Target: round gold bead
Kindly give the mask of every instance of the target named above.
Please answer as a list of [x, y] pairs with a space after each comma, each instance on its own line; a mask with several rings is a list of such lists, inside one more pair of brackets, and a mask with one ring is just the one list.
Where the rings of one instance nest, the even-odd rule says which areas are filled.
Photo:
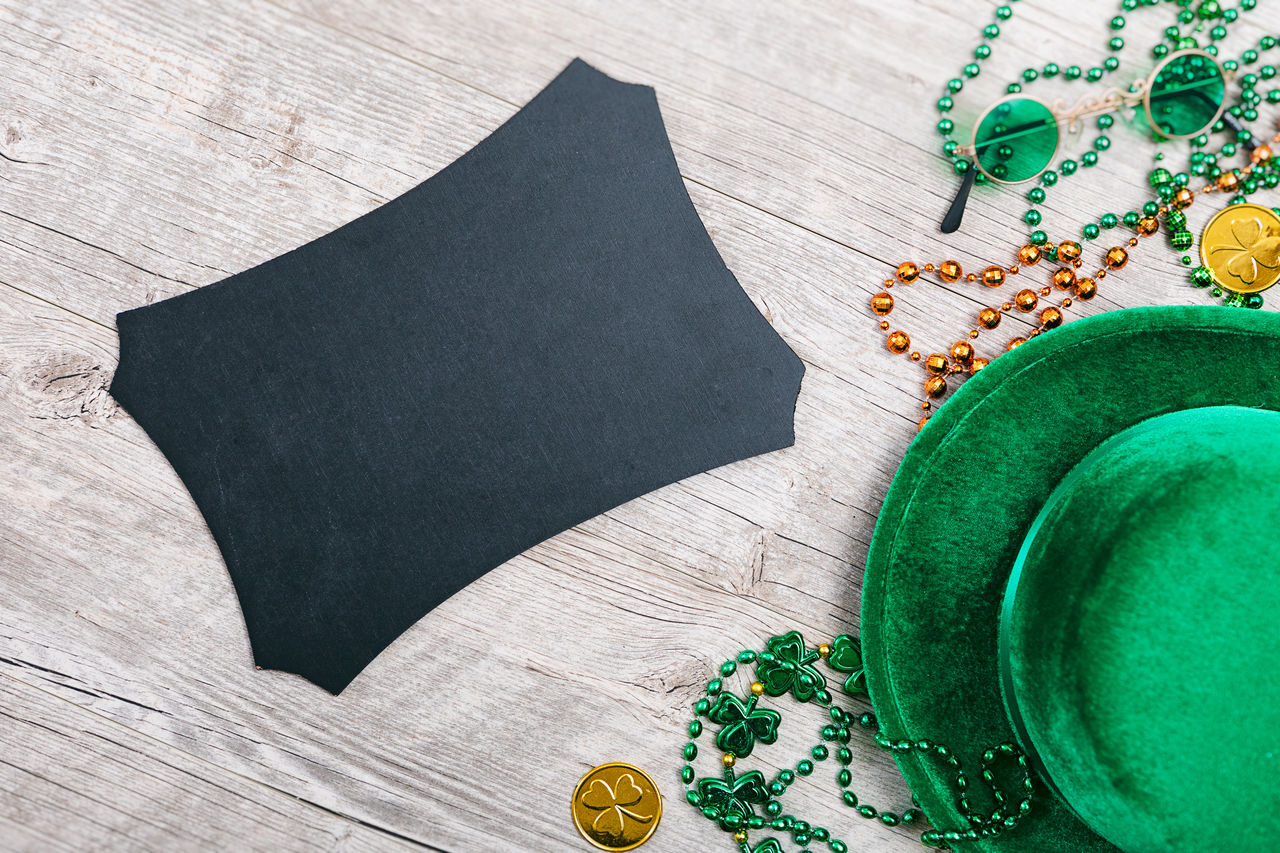
[[748, 840], [748, 831], [740, 829], [734, 833], [733, 838], [736, 843], [740, 844], [745, 844]]
[[1026, 342], [1026, 338], [1018, 336], [1010, 340], [1007, 346], [1008, 350], [1012, 351]]
[[928, 372], [934, 375], [941, 375], [947, 372], [949, 365], [948, 359], [945, 355], [938, 353], [930, 355], [925, 362], [925, 367]]
[[1058, 245], [1057, 252], [1059, 258], [1069, 262], [1077, 260], [1081, 257], [1082, 249], [1079, 243], [1072, 241], [1064, 241]]
[[874, 295], [871, 299], [870, 303], [873, 313], [880, 316], [885, 316], [892, 312], [894, 305], [894, 298], [887, 292], [881, 292]]
[[975, 339], [979, 336], [979, 331], [975, 329], [974, 330], [970, 330], [969, 335], [970, 338]]
[[1032, 244], [1027, 244], [1018, 249], [1018, 258], [1020, 263], [1027, 265], [1035, 265], [1041, 258], [1042, 254], [1040, 248]]
[[928, 414], [919, 420], [917, 424], [917, 430], [918, 432], [924, 428], [927, 423], [929, 419]]
[[1072, 299], [1069, 297], [1064, 297], [1061, 303], [1062, 307], [1070, 307], [1072, 304]]
[[958, 341], [952, 345], [950, 351], [951, 357], [958, 365], [966, 365], [972, 360], [975, 355], [974, 346], [967, 341]]
[[980, 311], [978, 316], [980, 324], [988, 330], [996, 328], [999, 324], [1001, 319], [1001, 313], [993, 308], [985, 308]]
[[974, 283], [977, 279], [977, 274], [973, 273], [969, 273], [965, 276], [965, 280], [970, 283]]
[[918, 351], [913, 351], [910, 355], [911, 360], [917, 362], [921, 360], [922, 356]]
[[1034, 310], [1038, 302], [1038, 297], [1036, 293], [1029, 289], [1022, 289], [1015, 296], [1015, 302], [1017, 307], [1020, 311], [1027, 312]]
[[936, 267], [933, 263], [926, 263], [923, 270], [927, 273], [931, 273], [935, 271]]
[[1076, 283], [1077, 275], [1073, 268], [1062, 267], [1056, 270], [1052, 276], [1052, 281], [1054, 285], [1061, 289], [1065, 290], [1071, 288]]
[[1014, 264], [1008, 267], [1008, 273], [1012, 275], [1016, 275], [1020, 272], [1020, 268], [1018, 264]]
[[1219, 190], [1225, 192], [1234, 192], [1239, 186], [1240, 182], [1238, 176], [1232, 171], [1225, 171], [1218, 176], [1215, 183]]
[[1126, 249], [1119, 246], [1109, 248], [1105, 256], [1104, 262], [1109, 269], [1116, 270], [1123, 268], [1128, 261], [1128, 253]]
[[831, 647], [828, 643], [823, 643], [818, 646], [818, 652], [821, 658], [825, 659], [829, 657], [831, 652]]
[[1267, 145], [1257, 145], [1251, 153], [1251, 162], [1256, 164], [1263, 163], [1270, 160], [1272, 156], [1272, 149]]
[[945, 380], [940, 376], [931, 376], [924, 384], [926, 394], [930, 397], [936, 399], [944, 395], [947, 390], [947, 385]]
[[757, 696], [763, 695], [764, 689], [764, 685], [760, 682], [756, 681], [751, 683], [750, 688], [751, 693]]
[[1004, 269], [995, 265], [990, 265], [982, 272], [982, 280], [985, 285], [989, 287], [997, 287], [1001, 285], [1005, 282], [1007, 275]]
[[976, 374], [986, 367], [989, 363], [989, 359], [979, 357], [973, 359], [969, 366], [969, 371], [971, 375]]
[[1040, 288], [1039, 292], [1040, 296], [1045, 297], [1049, 296], [1052, 292], [1051, 288], [1047, 286]]
[[1195, 196], [1193, 192], [1185, 187], [1183, 187], [1176, 192], [1172, 200], [1172, 204], [1179, 209], [1184, 209], [1190, 206], [1194, 201]]
[[890, 325], [887, 321], [882, 321], [878, 324], [880, 329], [886, 331], [889, 329]]
[[918, 266], [912, 262], [904, 262], [897, 267], [895, 275], [898, 281], [905, 283], [912, 283], [919, 277], [920, 271]]
[[733, 767], [736, 763], [736, 756], [731, 752], [724, 754], [721, 759], [722, 765], [725, 767]]
[[950, 283], [956, 281], [962, 276], [963, 272], [960, 264], [954, 260], [947, 260], [938, 265], [938, 272], [943, 281]]
[[1076, 298], [1085, 301], [1092, 299], [1096, 294], [1097, 290], [1097, 286], [1094, 280], [1090, 278], [1082, 278], [1077, 281], [1075, 288], [1075, 294]]
[[1063, 321], [1063, 314], [1057, 307], [1047, 307], [1040, 313], [1040, 320], [1045, 329], [1051, 329], [1060, 326]]
[[1013, 304], [1009, 302], [1006, 302], [1001, 304], [1001, 311], [1006, 312], [1010, 312], [1013, 308]]
[[1156, 233], [1159, 229], [1159, 223], [1157, 217], [1143, 217], [1137, 224], [1137, 231], [1142, 236], [1150, 236]]

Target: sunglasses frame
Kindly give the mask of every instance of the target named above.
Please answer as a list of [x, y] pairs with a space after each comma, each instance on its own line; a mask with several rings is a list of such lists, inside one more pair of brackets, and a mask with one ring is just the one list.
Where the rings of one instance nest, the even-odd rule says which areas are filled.
[[[1186, 49], [1169, 54], [1145, 77], [1134, 82], [1126, 92], [1112, 87], [1100, 95], [1086, 95], [1067, 110], [1064, 99], [1057, 99], [1051, 103], [1017, 93], [1004, 96], [987, 107], [978, 117], [973, 126], [969, 145], [958, 148], [957, 153], [970, 159], [975, 167], [990, 180], [1003, 185], [1017, 185], [1034, 180], [1049, 168], [1061, 148], [1063, 124], [1068, 134], [1076, 133], [1083, 118], [1115, 112], [1125, 108], [1135, 108], [1141, 104], [1154, 133], [1165, 139], [1176, 140], [1188, 139], [1203, 133], [1221, 118], [1227, 106], [1225, 94], [1212, 119], [1193, 133], [1178, 135], [1167, 134], [1160, 130], [1151, 111], [1150, 92], [1157, 76], [1173, 61], [1190, 55], [1200, 55], [1211, 61], [1217, 68], [1225, 84], [1234, 79], [1234, 73], [1223, 67], [1216, 57], [1201, 49]], [[1047, 165], [1034, 175], [1018, 181], [1011, 181], [995, 177], [982, 166], [976, 152], [977, 132], [988, 115], [1000, 105], [1015, 100], [1029, 100], [1041, 104], [1056, 120], [1059, 130], [1057, 143]]]

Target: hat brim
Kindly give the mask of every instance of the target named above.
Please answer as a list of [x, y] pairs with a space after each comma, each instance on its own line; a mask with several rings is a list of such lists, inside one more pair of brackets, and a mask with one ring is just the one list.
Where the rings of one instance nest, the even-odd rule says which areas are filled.
[[[908, 449], [877, 519], [864, 577], [860, 628], [869, 693], [882, 730], [892, 740], [929, 740], [949, 747], [977, 783], [982, 752], [1015, 738], [1000, 693], [997, 626], [1003, 593], [1025, 533], [1062, 476], [1109, 436], [1150, 417], [1191, 408], [1232, 405], [1280, 410], [1280, 315], [1244, 309], [1197, 306], [1125, 309], [1077, 321], [1007, 353], [965, 383], [933, 417]], [[1116, 851], [1041, 783], [1032, 812], [1015, 829], [992, 839], [955, 843], [958, 850], [1028, 853]], [[911, 750], [894, 756], [926, 816], [940, 830], [965, 830], [969, 825], [958, 809], [952, 772]]]

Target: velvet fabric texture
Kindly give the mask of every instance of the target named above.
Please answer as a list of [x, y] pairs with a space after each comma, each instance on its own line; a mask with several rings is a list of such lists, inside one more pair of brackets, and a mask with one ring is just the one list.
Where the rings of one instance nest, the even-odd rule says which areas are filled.
[[1020, 740], [1047, 780], [1090, 827], [1126, 852], [1222, 850], [1223, 839], [1206, 830], [1204, 813], [1187, 804], [1188, 795], [1249, 813], [1248, 830], [1231, 841], [1237, 853], [1273, 851], [1280, 836], [1280, 680], [1272, 674], [1280, 655], [1280, 585], [1275, 584], [1280, 544], [1268, 515], [1280, 508], [1280, 412], [1217, 405], [1168, 414], [1139, 423], [1104, 442], [1064, 478], [1029, 531], [1006, 590], [1000, 628], [1002, 689]]
[[[1027, 530], [1062, 477], [1105, 439], [1147, 418], [1191, 408], [1232, 405], [1280, 410], [1280, 317], [1266, 312], [1198, 306], [1128, 309], [1081, 320], [1037, 338], [998, 359], [966, 383], [937, 412], [911, 445], [885, 499], [870, 548], [863, 587], [861, 633], [870, 697], [882, 727], [891, 739], [927, 739], [947, 745], [972, 772], [971, 799], [979, 804], [978, 760], [985, 749], [1016, 738], [1001, 697], [997, 630], [1004, 589]], [[957, 843], [957, 849], [1022, 853], [1101, 853], [1115, 850], [1042, 783], [1034, 810], [1015, 830], [992, 839]], [[894, 756], [932, 824], [942, 829], [966, 829], [948, 772], [912, 752]], [[1190, 779], [1183, 779], [1186, 808], [1212, 801], [1201, 813], [1251, 814], [1251, 803], [1225, 803]], [[1212, 738], [1212, 721], [1198, 716], [1186, 720], [1185, 738]], [[1201, 849], [1218, 849], [1212, 827], [1206, 827]], [[1247, 821], [1236, 830], [1243, 837], [1253, 830]]]
[[343, 689], [381, 650], [431, 609], [485, 572], [556, 533], [646, 492], [714, 467], [790, 445], [803, 364], [762, 316], [721, 259], [690, 201], [665, 132], [653, 88], [616, 82], [577, 59], [523, 109], [464, 156], [413, 190], [305, 246], [213, 285], [117, 316], [122, 356], [110, 392], [147, 431], [187, 486], [219, 546], [239, 597], [256, 663], [296, 673], [335, 693]]

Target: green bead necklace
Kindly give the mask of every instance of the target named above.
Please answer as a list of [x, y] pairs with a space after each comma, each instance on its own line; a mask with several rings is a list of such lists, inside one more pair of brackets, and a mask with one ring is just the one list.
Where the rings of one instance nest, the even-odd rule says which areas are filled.
[[[1243, 151], [1252, 152], [1258, 143], [1246, 124], [1257, 120], [1261, 103], [1280, 104], [1280, 88], [1273, 86], [1264, 92], [1258, 89], [1277, 77], [1277, 66], [1265, 63], [1253, 70], [1263, 55], [1279, 46], [1280, 40], [1268, 34], [1238, 58], [1221, 61], [1221, 68], [1232, 73], [1242, 70], [1239, 95], [1209, 130], [1190, 139], [1188, 169], [1174, 173], [1163, 167], [1164, 153], [1156, 154], [1157, 164], [1148, 177], [1155, 197], [1141, 209], [1119, 214], [1107, 211], [1081, 227], [1081, 238], [1092, 241], [1122, 224], [1132, 230], [1143, 217], [1152, 217], [1160, 206], [1168, 208], [1175, 193], [1188, 185], [1193, 176], [1217, 179], [1224, 174], [1234, 174], [1237, 181], [1219, 185], [1219, 189], [1235, 193], [1229, 204], [1245, 203], [1258, 189], [1273, 189], [1280, 185], [1280, 168], [1272, 157], [1250, 162], [1247, 170], [1227, 165], [1227, 161]], [[1175, 51], [1199, 49], [1216, 58], [1221, 42], [1242, 13], [1256, 9], [1257, 0], [1240, 0], [1236, 8], [1222, 8], [1216, 0], [1163, 0], [1177, 6], [1176, 21], [1162, 32], [1163, 41], [1152, 48], [1151, 56], [1160, 61]], [[1115, 123], [1114, 115], [1102, 114], [1095, 119], [1098, 135], [1078, 159], [1069, 157], [1039, 175], [1037, 184], [1025, 194], [1030, 206], [1021, 217], [1032, 230], [1027, 237], [1032, 245], [1045, 246], [1049, 237], [1041, 227], [1044, 217], [1040, 208], [1058, 182], [1098, 163], [1100, 155], [1111, 149], [1112, 140], [1108, 133]], [[941, 117], [936, 128], [943, 138], [942, 150], [957, 175], [965, 175], [973, 166], [953, 135], [955, 124], [948, 116], [965, 81], [979, 76], [982, 61], [990, 57], [994, 40], [1000, 35], [1000, 24], [1013, 17], [1011, 5], [997, 7], [994, 22], [985, 26], [973, 60], [946, 84], [946, 91], [936, 104]], [[1038, 68], [1028, 68], [1005, 90], [1013, 95], [1038, 80], [1059, 77], [1097, 82], [1120, 67], [1119, 55], [1126, 43], [1119, 34], [1127, 24], [1123, 14], [1110, 18], [1109, 56], [1102, 64], [1088, 69], [1049, 62]], [[1211, 269], [1196, 265], [1190, 276], [1191, 283], [1231, 306], [1261, 308], [1264, 299], [1259, 293], [1238, 293], [1216, 284]], [[1196, 244], [1180, 210], [1171, 207], [1165, 229], [1172, 249], [1182, 253]], [[1124, 0], [1121, 5], [1123, 13], [1159, 4], [1160, 0]], [[1209, 150], [1210, 136], [1226, 132], [1228, 136], [1214, 154]], [[975, 184], [987, 183], [988, 177], [980, 172], [972, 177]], [[1182, 255], [1184, 265], [1194, 265], [1191, 255]], [[1202, 49], [1198, 38], [1207, 39]]]
[[[782, 797], [798, 777], [809, 777], [834, 754], [840, 768], [834, 776], [842, 802], [860, 817], [889, 826], [927, 824], [924, 815], [915, 804], [899, 813], [864, 804], [851, 789], [853, 754], [848, 745], [855, 730], [869, 731], [877, 747], [893, 753], [915, 752], [948, 767], [953, 775], [957, 807], [969, 826], [954, 830], [926, 829], [920, 837], [925, 846], [947, 850], [955, 842], [988, 838], [1014, 828], [1032, 808], [1034, 786], [1025, 756], [1013, 743], [1000, 744], [981, 755], [981, 777], [993, 807], [985, 810], [971, 803], [970, 786], [960, 758], [943, 745], [926, 740], [895, 739], [883, 731], [872, 712], [857, 713], [837, 705], [817, 664], [821, 661], [841, 681], [844, 695], [866, 702], [867, 694], [859, 640], [846, 634], [810, 649], [799, 632], [793, 631], [769, 639], [763, 651], [744, 650], [722, 664], [717, 675], [707, 682], [706, 695], [694, 704], [694, 717], [687, 726], [689, 739], [680, 752], [685, 763], [680, 772], [689, 804], [732, 836], [739, 853], [784, 853], [778, 836], [751, 842], [751, 831], [774, 830], [804, 849], [810, 843], [825, 844], [831, 853], [847, 853], [849, 846], [826, 829], [783, 812]], [[758, 745], [772, 745], [778, 740], [781, 713], [758, 705], [764, 696], [784, 697], [825, 708], [829, 722], [821, 728], [820, 740], [806, 756], [768, 782], [760, 769], [740, 773], [739, 762], [750, 757]], [[699, 754], [697, 742], [705, 730], [704, 722], [721, 727], [715, 737], [722, 774], [698, 778], [692, 763]], [[743, 698], [726, 688], [724, 681], [754, 663], [755, 676]], [[1009, 789], [1020, 792], [1016, 802], [997, 777], [1017, 773]]]

